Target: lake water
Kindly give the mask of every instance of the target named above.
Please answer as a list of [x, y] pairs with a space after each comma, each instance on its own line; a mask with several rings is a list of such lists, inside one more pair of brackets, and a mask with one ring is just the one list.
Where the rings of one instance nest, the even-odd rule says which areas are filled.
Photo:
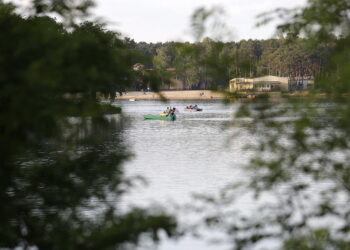
[[[195, 193], [204, 194], [215, 193], [222, 187], [233, 180], [244, 178], [243, 174], [239, 171], [240, 165], [248, 160], [248, 154], [242, 150], [243, 145], [253, 139], [242, 132], [239, 140], [232, 139], [233, 129], [227, 128], [232, 120], [233, 114], [237, 108], [236, 104], [225, 105], [220, 101], [201, 101], [196, 103], [187, 101], [172, 101], [168, 103], [163, 103], [159, 101], [138, 101], [134, 102], [120, 101], [116, 103], [122, 106], [124, 115], [131, 120], [125, 131], [125, 137], [131, 150], [136, 155], [124, 165], [128, 176], [140, 175], [148, 180], [148, 185], [135, 188], [125, 200], [126, 204], [145, 205], [160, 204], [164, 206], [168, 204], [185, 204], [191, 201], [191, 194]], [[227, 249], [227, 245], [211, 245], [204, 239], [197, 239], [189, 235], [175, 242], [166, 240], [159, 245], [157, 249], [162, 250], [171, 250], [175, 249], [188, 250], [214, 250]], [[169, 121], [143, 120], [143, 114], [159, 114], [169, 106], [176, 107], [180, 112], [177, 116], [177, 120], [173, 122]], [[196, 104], [204, 110], [200, 112], [184, 112], [184, 106]], [[184, 215], [178, 215], [182, 218], [186, 219]], [[243, 132], [244, 128], [240, 128]]]
[[[124, 132], [126, 142], [135, 156], [124, 165], [127, 176], [143, 176], [148, 182], [147, 186], [139, 185], [130, 192], [123, 200], [123, 206], [148, 206], [160, 205], [168, 211], [177, 215], [181, 225], [189, 225], [200, 218], [201, 214], [184, 209], [188, 204], [192, 205], [197, 203], [191, 195], [196, 194], [216, 194], [226, 185], [243, 181], [249, 177], [249, 172], [244, 170], [244, 166], [252, 157], [253, 152], [248, 152], [243, 149], [246, 145], [255, 143], [259, 134], [251, 135], [248, 130], [253, 121], [249, 119], [233, 119], [235, 112], [240, 104], [225, 105], [220, 101], [172, 101], [168, 103], [163, 103], [159, 101], [120, 101], [116, 103], [123, 108], [123, 112], [129, 121]], [[189, 234], [176, 241], [167, 239], [164, 235], [160, 244], [156, 247], [146, 243], [137, 250], [153, 249], [164, 250], [223, 250], [230, 249], [227, 236], [218, 229], [211, 231], [201, 227], [199, 231], [205, 237], [197, 238]], [[292, 179], [295, 184], [308, 182], [309, 187], [304, 193], [306, 198], [302, 201], [305, 206], [312, 206], [319, 203], [323, 198], [321, 194], [323, 190], [327, 191], [334, 183], [331, 178], [315, 183], [306, 176], [297, 173]], [[234, 206], [248, 216], [259, 218], [263, 213], [254, 199], [239, 192], [235, 191], [239, 196], [239, 200], [235, 202]], [[148, 114], [159, 114], [168, 106], [176, 107], [180, 112], [175, 121], [144, 120], [143, 115]], [[291, 189], [290, 185], [286, 183], [274, 188], [275, 194], [269, 193], [262, 197], [263, 205], [277, 203], [283, 193]], [[317, 227], [327, 227], [331, 225], [335, 229], [340, 226], [342, 222], [333, 218], [325, 218], [325, 220], [310, 221]], [[279, 249], [279, 240], [267, 239], [261, 245], [254, 246], [253, 250], [270, 249]], [[276, 121], [286, 121], [293, 120], [299, 115], [294, 112], [277, 116]], [[347, 207], [348, 200], [341, 196], [332, 198], [338, 208]], [[204, 110], [201, 112], [184, 112], [184, 106], [195, 104]], [[325, 130], [314, 139], [322, 141], [326, 138], [330, 128], [325, 127]], [[333, 159], [346, 159], [347, 152], [337, 152]], [[318, 111], [327, 110], [329, 104], [325, 103], [317, 103]], [[235, 220], [236, 216], [224, 217], [225, 221]], [[289, 107], [287, 103], [275, 103], [285, 108]], [[213, 238], [223, 240], [219, 242], [209, 243]], [[234, 120], [238, 126], [230, 126]], [[209, 210], [204, 210], [207, 215]], [[297, 211], [294, 215], [298, 216]]]

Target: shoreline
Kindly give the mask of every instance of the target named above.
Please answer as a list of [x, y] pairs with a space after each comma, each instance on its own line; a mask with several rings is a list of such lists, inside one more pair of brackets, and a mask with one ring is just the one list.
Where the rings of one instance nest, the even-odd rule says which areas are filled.
[[225, 98], [225, 96], [223, 93], [207, 90], [183, 90], [179, 91], [175, 90], [173, 91], [161, 91], [158, 93], [152, 92], [132, 91], [125, 94], [116, 96], [116, 100], [162, 100], [160, 94], [165, 98], [169, 100], [221, 100]]
[[[171, 100], [223, 100], [230, 97], [225, 93], [208, 90], [171, 90], [169, 91], [161, 91], [158, 93], [154, 92], [132, 91], [124, 93], [121, 95], [118, 93], [115, 100], [127, 100], [131, 101], [142, 100], [160, 100], [164, 99]], [[309, 92], [305, 91], [299, 92], [286, 93], [276, 92], [261, 92], [257, 93], [243, 92], [241, 94], [243, 97], [236, 99], [247, 100], [245, 99], [251, 100], [258, 96], [262, 94], [268, 94], [269, 98], [282, 99], [287, 96], [292, 97], [303, 97], [307, 96]], [[318, 97], [324, 96], [319, 94]]]

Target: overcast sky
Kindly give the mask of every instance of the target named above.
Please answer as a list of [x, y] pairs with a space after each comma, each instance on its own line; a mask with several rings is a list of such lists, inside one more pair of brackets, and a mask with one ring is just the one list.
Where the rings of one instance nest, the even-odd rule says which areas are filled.
[[280, 7], [290, 8], [300, 6], [306, 3], [306, 0], [171, 0], [96, 0], [97, 6], [93, 13], [99, 16], [109, 23], [109, 28], [122, 32], [136, 41], [157, 42], [163, 42], [173, 40], [181, 40], [179, 41], [192, 40], [188, 33], [191, 15], [196, 8], [202, 6], [208, 7], [217, 6], [221, 6], [225, 9], [227, 24], [232, 28], [234, 40], [249, 39], [264, 39], [273, 36], [275, 24], [271, 24], [260, 28], [255, 28], [256, 20], [256, 15]]
[[[259, 28], [254, 27], [257, 21], [256, 16], [261, 13], [273, 10], [281, 7], [285, 8], [302, 7], [308, 0], [95, 0], [97, 5], [92, 11], [94, 15], [101, 18], [108, 24], [108, 28], [122, 33], [136, 41], [156, 42], [177, 41], [193, 41], [193, 37], [189, 35], [190, 19], [191, 15], [196, 8], [203, 6], [209, 8], [216, 6], [220, 6], [226, 11], [225, 21], [227, 26], [229, 26], [232, 34], [231, 39], [236, 41], [244, 39], [265, 39], [273, 36], [275, 30], [276, 22]], [[20, 3], [20, 5], [24, 5], [31, 0], [4, 0]]]

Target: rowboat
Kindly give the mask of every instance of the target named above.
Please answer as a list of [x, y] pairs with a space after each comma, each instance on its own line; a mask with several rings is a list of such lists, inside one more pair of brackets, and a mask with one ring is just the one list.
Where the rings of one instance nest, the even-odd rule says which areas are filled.
[[176, 120], [176, 116], [175, 114], [171, 114], [167, 116], [155, 115], [147, 114], [149, 115], [144, 115], [144, 119], [149, 120], [167, 120], [172, 121]]

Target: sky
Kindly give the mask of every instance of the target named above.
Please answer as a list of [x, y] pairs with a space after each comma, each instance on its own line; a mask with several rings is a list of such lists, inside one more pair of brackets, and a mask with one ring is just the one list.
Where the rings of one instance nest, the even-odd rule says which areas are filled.
[[276, 23], [274, 23], [258, 28], [254, 27], [257, 21], [256, 16], [261, 13], [272, 10], [279, 7], [288, 8], [300, 7], [306, 4], [306, 0], [171, 0], [96, 0], [97, 6], [92, 13], [108, 23], [108, 28], [122, 33], [138, 42], [142, 41], [149, 42], [184, 41], [193, 41], [189, 31], [191, 15], [196, 8], [203, 6], [209, 8], [215, 6], [221, 6], [226, 12], [225, 19], [226, 25], [229, 26], [233, 35], [229, 39], [237, 41], [244, 39], [265, 39], [273, 37]]
[[[214, 6], [219, 6], [225, 10], [225, 15], [223, 18], [233, 36], [226, 37], [226, 40], [231, 40], [238, 41], [244, 39], [266, 39], [271, 38], [274, 34], [276, 22], [257, 28], [256, 26], [257, 20], [256, 16], [264, 12], [268, 12], [278, 8], [289, 8], [300, 7], [306, 4], [307, 0], [95, 0], [96, 6], [92, 11], [93, 16], [102, 20], [107, 24], [107, 28], [116, 31], [121, 32], [123, 35], [131, 38], [138, 42], [142, 41], [149, 42], [186, 41], [194, 41], [193, 36], [190, 35], [190, 18], [196, 8], [203, 7], [210, 8]], [[4, 0], [7, 2], [14, 2], [23, 6], [31, 0]]]

